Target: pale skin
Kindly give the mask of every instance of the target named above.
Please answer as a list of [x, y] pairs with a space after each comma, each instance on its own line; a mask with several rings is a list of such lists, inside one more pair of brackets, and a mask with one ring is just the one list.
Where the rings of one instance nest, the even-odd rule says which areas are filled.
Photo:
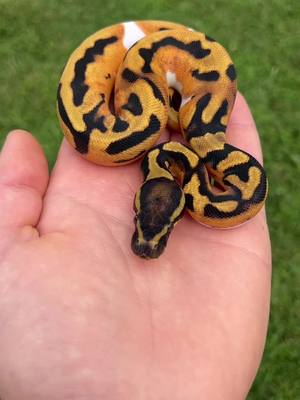
[[[130, 251], [130, 239], [133, 232], [133, 195], [142, 181], [138, 163], [118, 168], [96, 166], [81, 158], [66, 142], [62, 144], [55, 167], [49, 178], [46, 160], [41, 148], [32, 135], [17, 129], [9, 134], [0, 156], [0, 396], [4, 400], [170, 400], [196, 399], [221, 400], [245, 400], [259, 367], [265, 342], [269, 315], [271, 268], [270, 244], [264, 209], [249, 222], [233, 230], [215, 230], [199, 225], [186, 215], [172, 233], [165, 253], [157, 260], [141, 260]], [[238, 95], [228, 130], [228, 141], [252, 154], [261, 161], [261, 151], [257, 131], [244, 97]]]

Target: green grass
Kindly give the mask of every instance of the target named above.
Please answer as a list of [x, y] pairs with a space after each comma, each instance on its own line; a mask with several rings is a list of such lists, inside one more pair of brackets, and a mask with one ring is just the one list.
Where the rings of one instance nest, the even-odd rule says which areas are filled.
[[68, 55], [85, 37], [101, 27], [120, 21], [134, 19], [165, 19], [183, 23], [205, 32], [219, 41], [227, 48], [233, 59], [238, 71], [240, 89], [245, 95], [254, 114], [261, 136], [270, 186], [267, 208], [273, 247], [273, 284], [271, 318], [267, 344], [261, 368], [248, 399], [271, 400], [300, 400], [300, 298], [299, 294], [300, 280], [300, 186], [299, 182], [300, 166], [300, 109], [299, 105], [300, 83], [299, 67], [300, 63], [299, 41], [300, 35], [300, 3], [296, 0], [232, 0], [228, 2], [217, 0], [203, 1], [131, 0], [121, 3], [115, 0], [85, 2], [78, 0], [0, 0], [0, 97], [1, 101], [0, 146], [7, 132], [13, 128], [22, 127], [32, 132], [42, 144], [52, 167], [61, 138], [55, 111], [56, 88], [61, 71]]

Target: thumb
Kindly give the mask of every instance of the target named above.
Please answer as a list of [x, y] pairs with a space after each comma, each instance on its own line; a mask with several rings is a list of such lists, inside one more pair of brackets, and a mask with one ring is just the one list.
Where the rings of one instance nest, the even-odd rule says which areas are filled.
[[[30, 133], [20, 130], [16, 130], [9, 133], [6, 140], [0, 155], [0, 249], [3, 248], [4, 243], [15, 237], [15, 235], [22, 232], [28, 237], [28, 233], [33, 232], [32, 228], [37, 224], [42, 208], [42, 199], [46, 189], [48, 181], [48, 168], [46, 159], [40, 146]], [[23, 229], [27, 226], [30, 229]]]

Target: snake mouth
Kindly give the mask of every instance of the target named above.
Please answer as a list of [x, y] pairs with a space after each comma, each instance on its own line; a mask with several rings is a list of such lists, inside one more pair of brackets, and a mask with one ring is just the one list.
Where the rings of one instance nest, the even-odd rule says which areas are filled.
[[152, 241], [141, 240], [138, 236], [138, 234], [137, 229], [132, 236], [131, 247], [134, 253], [138, 256], [145, 259], [155, 259], [159, 257], [163, 252], [166, 246], [169, 235], [171, 230], [168, 231], [159, 241], [160, 242], [155, 243]]

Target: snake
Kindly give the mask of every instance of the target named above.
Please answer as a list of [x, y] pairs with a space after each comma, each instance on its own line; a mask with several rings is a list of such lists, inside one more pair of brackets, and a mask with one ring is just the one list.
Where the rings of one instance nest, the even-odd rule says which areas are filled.
[[[237, 93], [236, 69], [229, 55], [222, 45], [207, 35], [180, 24], [166, 21], [143, 20], [123, 22], [101, 29], [84, 40], [73, 52], [64, 66], [57, 90], [57, 112], [60, 125], [66, 139], [85, 159], [102, 166], [122, 166], [142, 158], [141, 167], [144, 179], [134, 198], [134, 231], [131, 242], [131, 248], [136, 255], [145, 259], [157, 259], [165, 250], [170, 233], [186, 210], [196, 222], [214, 228], [232, 228], [240, 225], [255, 216], [265, 203], [268, 186], [266, 174], [261, 164], [250, 154], [226, 142], [226, 130]], [[167, 125], [173, 130], [181, 132], [185, 143], [172, 141], [156, 144]]]

